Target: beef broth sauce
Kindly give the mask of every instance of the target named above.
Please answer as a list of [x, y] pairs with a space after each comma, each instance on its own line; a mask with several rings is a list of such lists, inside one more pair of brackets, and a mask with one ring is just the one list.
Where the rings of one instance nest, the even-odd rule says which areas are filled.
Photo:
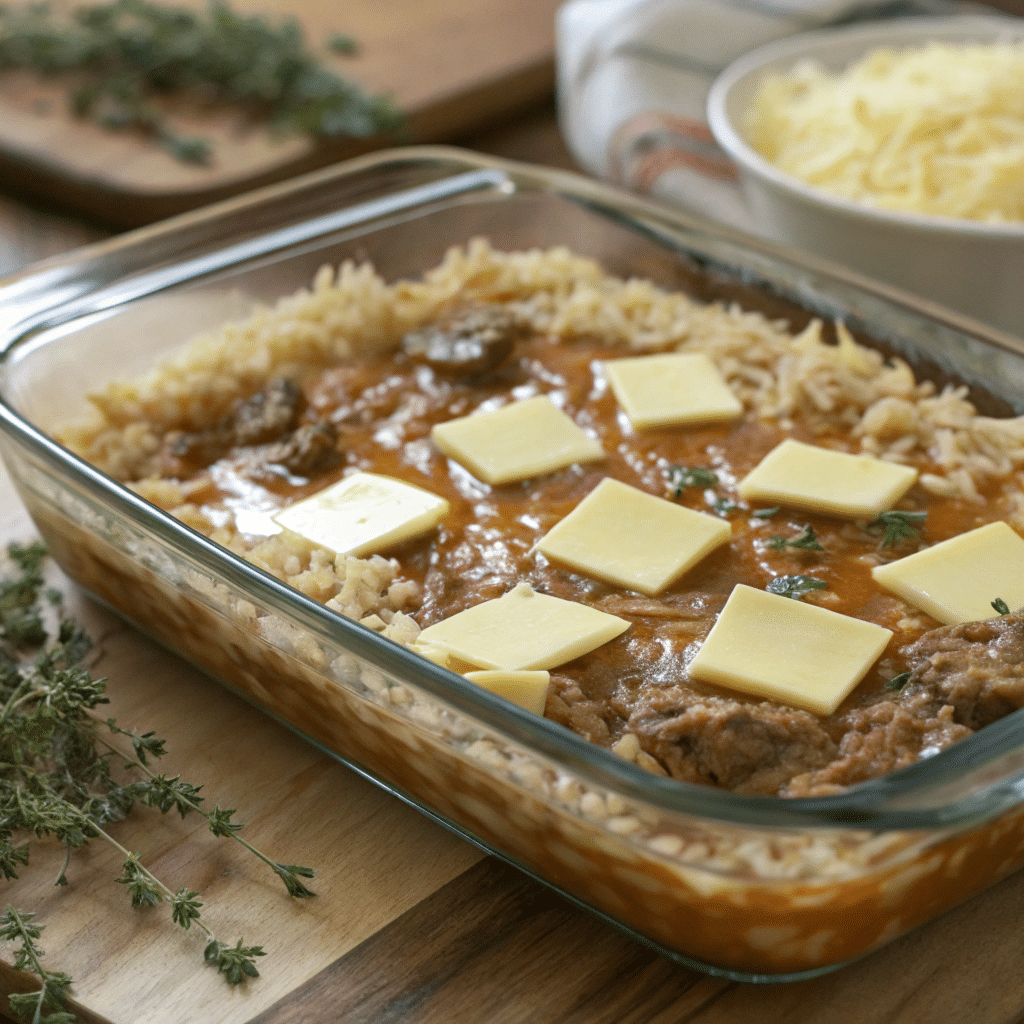
[[[924, 664], [913, 645], [938, 624], [881, 588], [871, 577], [872, 566], [1005, 516], [1009, 509], [994, 485], [981, 503], [935, 496], [916, 485], [897, 507], [929, 513], [921, 539], [881, 549], [877, 527], [783, 508], [768, 518], [737, 498], [735, 485], [785, 436], [843, 450], [858, 450], [851, 435], [765, 420], [749, 412], [736, 423], [635, 430], [618, 407], [600, 367], [603, 361], [632, 353], [594, 338], [561, 339], [536, 334], [518, 339], [506, 363], [488, 372], [452, 378], [410, 358], [402, 349], [326, 369], [303, 384], [305, 429], [328, 427], [336, 437], [336, 457], [305, 478], [272, 461], [279, 446], [239, 445], [188, 479], [191, 499], [212, 522], [245, 507], [250, 516], [235, 523], [243, 532], [254, 508], [264, 511], [260, 526], [273, 533], [272, 511], [324, 488], [354, 468], [394, 476], [430, 490], [451, 502], [451, 511], [432, 534], [389, 552], [419, 595], [410, 612], [422, 628], [527, 582], [539, 592], [588, 604], [631, 621], [631, 628], [612, 642], [554, 671], [545, 715], [595, 743], [614, 748], [627, 734], [639, 739], [642, 766], [682, 780], [747, 792], [793, 796], [824, 795], [897, 769], [970, 734], [976, 726], [969, 700], [952, 709], [917, 679], [894, 693], [885, 688], [890, 678]], [[803, 599], [886, 627], [895, 633], [884, 655], [833, 716], [822, 716], [690, 680], [685, 669], [736, 583], [763, 588], [777, 575], [810, 575], [827, 585]], [[532, 552], [534, 544], [606, 476], [730, 521], [733, 537], [654, 599], [575, 573]], [[488, 486], [442, 454], [429, 440], [432, 425], [538, 394], [547, 395], [602, 442], [606, 459], [502, 486]], [[714, 486], [691, 486], [672, 496], [669, 470], [675, 465], [709, 467], [717, 477]], [[809, 527], [824, 550], [773, 549], [771, 537], [795, 538]], [[927, 473], [937, 468], [919, 459], [918, 468]], [[211, 429], [220, 438], [225, 432], [222, 420]]]

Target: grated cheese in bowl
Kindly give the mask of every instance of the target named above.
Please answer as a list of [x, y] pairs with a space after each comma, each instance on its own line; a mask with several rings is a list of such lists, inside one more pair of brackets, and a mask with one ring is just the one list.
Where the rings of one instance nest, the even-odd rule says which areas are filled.
[[773, 165], [834, 196], [888, 210], [944, 216], [996, 223], [1024, 221], [1024, 43], [997, 40], [990, 43], [930, 42], [914, 49], [874, 49], [839, 75], [808, 59], [798, 62], [790, 72], [770, 76], [755, 95], [743, 125], [751, 145]]

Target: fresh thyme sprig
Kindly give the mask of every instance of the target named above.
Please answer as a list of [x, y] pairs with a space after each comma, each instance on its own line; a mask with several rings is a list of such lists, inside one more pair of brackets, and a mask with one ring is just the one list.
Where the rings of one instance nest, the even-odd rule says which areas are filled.
[[131, 737], [136, 753], [136, 759], [129, 758], [115, 746], [98, 737], [111, 753], [123, 759], [128, 766], [139, 769], [148, 777], [148, 783], [136, 784], [137, 798], [165, 813], [175, 809], [184, 818], [188, 812], [195, 812], [206, 818], [210, 831], [217, 837], [232, 839], [270, 867], [282, 880], [289, 895], [298, 898], [308, 898], [314, 895], [299, 879], [315, 877], [315, 870], [304, 866], [284, 864], [273, 861], [237, 833], [245, 826], [231, 820], [235, 809], [223, 809], [218, 805], [210, 812], [200, 806], [205, 799], [199, 795], [199, 789], [175, 776], [158, 775], [149, 770], [146, 755], [160, 757], [163, 753], [163, 742], [150, 733], [141, 735], [119, 728], [111, 718], [105, 724], [117, 733]]
[[813, 528], [807, 525], [801, 533], [791, 538], [776, 536], [769, 537], [767, 543], [768, 547], [774, 550], [783, 550], [787, 548], [806, 550], [823, 551], [824, 549], [814, 534]]
[[[65, 616], [60, 593], [45, 589], [42, 565], [46, 550], [40, 545], [11, 545], [7, 555], [16, 573], [0, 582], [0, 875], [12, 880], [29, 860], [31, 839], [53, 839], [65, 845], [65, 857], [55, 882], [63, 886], [72, 852], [97, 838], [118, 850], [123, 859], [119, 883], [125, 886], [133, 907], [168, 906], [172, 922], [187, 931], [194, 924], [207, 937], [202, 956], [234, 984], [259, 975], [254, 961], [265, 954], [261, 946], [223, 943], [201, 919], [200, 893], [185, 887], [173, 892], [143, 864], [138, 855], [121, 846], [107, 829], [140, 802], [164, 813], [202, 814], [214, 836], [231, 838], [269, 866], [281, 879], [290, 895], [301, 898], [313, 895], [302, 880], [315, 876], [312, 868], [275, 862], [237, 834], [243, 825], [232, 820], [235, 811], [218, 806], [207, 812], [199, 788], [179, 777], [154, 773], [149, 764], [164, 755], [164, 741], [152, 733], [122, 728], [114, 719], [101, 717], [95, 709], [107, 702], [104, 679], [95, 679], [81, 663], [91, 644], [83, 629]], [[40, 992], [11, 998], [12, 1009], [21, 1020], [61, 1024], [70, 1019], [60, 1005], [71, 979], [45, 968], [37, 942], [42, 926], [31, 924], [32, 914], [11, 907], [0, 921], [0, 937], [16, 943], [15, 960], [43, 980]], [[106, 737], [126, 738], [132, 753]]]
[[[320, 137], [344, 136], [359, 137], [402, 130], [403, 119], [387, 96], [368, 96], [357, 85], [338, 76], [307, 51], [301, 25], [292, 17], [275, 26], [265, 16], [236, 14], [225, 0], [212, 0], [205, 14], [142, 0], [113, 0], [76, 9], [69, 18], [56, 18], [45, 2], [0, 9], [0, 69], [22, 68], [75, 83], [69, 105], [76, 116], [89, 119], [110, 131], [139, 131], [153, 138], [180, 161], [207, 163], [212, 153], [208, 140], [177, 133], [157, 102], [159, 97], [177, 94], [203, 105], [228, 103], [253, 119], [267, 121], [275, 131], [301, 132]], [[357, 49], [351, 37], [334, 35], [326, 45], [335, 54], [350, 55]]]
[[43, 964], [44, 952], [38, 944], [43, 926], [32, 924], [35, 914], [20, 912], [8, 904], [6, 913], [0, 917], [0, 939], [15, 943], [14, 969], [34, 974], [40, 981], [40, 988], [34, 992], [10, 994], [8, 998], [11, 1010], [19, 1020], [40, 1024], [75, 1024], [77, 1017], [66, 1010], [65, 997], [72, 980], [67, 974], [48, 970]]
[[918, 512], [898, 510], [892, 510], [882, 513], [868, 525], [870, 529], [884, 529], [884, 533], [879, 544], [880, 549], [916, 539], [920, 536], [921, 530], [919, 524], [923, 524], [927, 518], [927, 512]]
[[706, 467], [688, 467], [680, 465], [671, 465], [666, 472], [668, 487], [673, 497], [679, 498], [685, 489], [693, 486], [712, 487], [716, 485], [718, 481], [717, 473]]
[[766, 588], [767, 592], [792, 599], [799, 600], [805, 595], [816, 590], [825, 589], [827, 585], [826, 581], [803, 575], [785, 575], [776, 577], [770, 581]]

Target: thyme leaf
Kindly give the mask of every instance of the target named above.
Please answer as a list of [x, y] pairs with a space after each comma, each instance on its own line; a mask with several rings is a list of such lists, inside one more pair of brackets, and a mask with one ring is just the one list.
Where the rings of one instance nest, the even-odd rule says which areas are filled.
[[[383, 132], [402, 133], [404, 120], [388, 96], [369, 96], [308, 52], [301, 25], [292, 17], [275, 24], [263, 16], [235, 13], [225, 0], [212, 0], [204, 13], [138, 0], [112, 0], [75, 9], [68, 17], [57, 17], [45, 3], [0, 8], [0, 69], [26, 69], [71, 83], [68, 102], [73, 114], [114, 132], [133, 131], [148, 135], [181, 162], [207, 163], [212, 150], [207, 140], [179, 133], [162, 111], [161, 98], [173, 95], [188, 98], [194, 106], [229, 105], [251, 120], [268, 123], [274, 132], [298, 132], [320, 137], [344, 136], [363, 137]], [[355, 41], [337, 33], [327, 40], [327, 52], [348, 56], [356, 51]]]
[[801, 599], [804, 595], [816, 590], [825, 589], [827, 585], [826, 581], [803, 575], [784, 575], [773, 578], [766, 588], [767, 592], [781, 596], [797, 600]]
[[668, 486], [673, 497], [677, 498], [681, 496], [683, 491], [691, 486], [712, 487], [718, 483], [717, 473], [706, 467], [687, 467], [679, 465], [673, 465], [668, 468], [667, 473]]
[[816, 537], [813, 530], [810, 526], [806, 526], [801, 533], [791, 538], [785, 538], [781, 536], [773, 536], [768, 539], [768, 546], [775, 550], [783, 550], [787, 548], [793, 548], [797, 549], [823, 551], [824, 549]]
[[997, 598], [990, 603], [999, 616], [1010, 614], [1010, 609], [1006, 602], [1001, 598]]
[[923, 524], [927, 518], [927, 512], [917, 512], [897, 510], [892, 510], [881, 513], [877, 519], [869, 523], [869, 528], [881, 528], [885, 530], [879, 545], [880, 549], [916, 539], [920, 536], [921, 530], [917, 524]]
[[715, 513], [723, 517], [727, 517], [740, 507], [738, 503], [727, 497], [719, 497], [712, 503], [712, 508]]
[[249, 978], [259, 977], [254, 961], [256, 957], [265, 956], [265, 951], [259, 946], [243, 946], [241, 938], [234, 948], [216, 940], [211, 941], [204, 950], [204, 958], [207, 963], [215, 964], [220, 972], [224, 974], [228, 983], [234, 985], [239, 984]]
[[895, 676], [886, 683], [884, 687], [885, 690], [894, 692], [902, 689], [910, 679], [912, 674], [909, 670]]

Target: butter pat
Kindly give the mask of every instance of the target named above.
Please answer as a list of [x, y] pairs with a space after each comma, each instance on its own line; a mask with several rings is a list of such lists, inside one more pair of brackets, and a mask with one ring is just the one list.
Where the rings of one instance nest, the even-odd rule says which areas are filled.
[[356, 473], [276, 513], [273, 518], [280, 526], [319, 546], [338, 554], [361, 556], [379, 552], [431, 531], [449, 511], [450, 503], [437, 495], [394, 478], [370, 473]]
[[871, 574], [879, 584], [946, 625], [987, 619], [999, 615], [990, 602], [1002, 598], [1012, 611], [1024, 607], [1024, 541], [1006, 522], [996, 522], [962, 534], [896, 561], [875, 567]]
[[876, 517], [893, 506], [917, 479], [917, 469], [864, 456], [834, 451], [787, 438], [775, 448], [739, 483], [738, 492], [745, 501], [766, 501], [804, 510], [857, 518]]
[[822, 714], [832, 714], [885, 650], [892, 633], [883, 627], [785, 597], [777, 596], [742, 584], [736, 586], [707, 639], [687, 669], [693, 679], [725, 686]]
[[641, 428], [677, 424], [703, 423], [734, 419], [742, 414], [743, 406], [725, 383], [711, 359], [704, 354], [669, 353], [608, 361], [603, 364], [603, 369], [618, 402], [635, 428]]
[[731, 526], [722, 519], [695, 511], [651, 495], [611, 478], [605, 478], [537, 544], [537, 549], [548, 558], [566, 564], [579, 572], [653, 596], [659, 593], [714, 549], [731, 538]]
[[442, 452], [465, 467], [479, 479], [490, 484], [501, 484], [553, 471], [574, 464], [604, 458], [604, 452], [600, 444], [581, 429], [544, 395], [513, 403], [491, 412], [474, 414], [434, 426], [430, 437]]
[[550, 683], [550, 674], [546, 671], [505, 671], [485, 670], [465, 673], [466, 679], [538, 716], [543, 716]]
[[578, 603], [535, 593], [527, 583], [521, 583], [502, 597], [481, 603], [424, 629], [417, 642], [445, 651], [472, 666], [509, 671], [551, 669], [586, 654], [624, 632], [631, 625], [628, 621]]

